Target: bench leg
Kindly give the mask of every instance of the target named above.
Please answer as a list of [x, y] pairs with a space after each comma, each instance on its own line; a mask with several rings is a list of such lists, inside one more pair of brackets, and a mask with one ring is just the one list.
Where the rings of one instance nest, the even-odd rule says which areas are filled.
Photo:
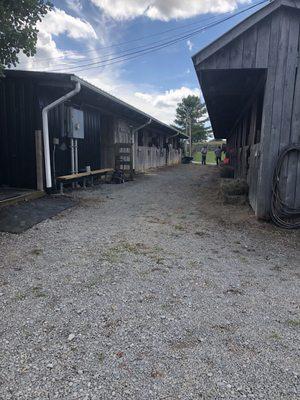
[[84, 176], [83, 181], [83, 188], [86, 189], [86, 179]]
[[95, 177], [91, 176], [91, 185], [93, 188], [94, 184], [94, 178]]
[[60, 194], [63, 194], [63, 182], [60, 182]]

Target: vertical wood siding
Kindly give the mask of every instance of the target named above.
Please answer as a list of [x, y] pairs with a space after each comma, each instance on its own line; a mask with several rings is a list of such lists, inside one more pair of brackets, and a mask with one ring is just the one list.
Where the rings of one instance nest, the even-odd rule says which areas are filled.
[[36, 188], [35, 151], [35, 130], [39, 128], [36, 117], [37, 99], [34, 85], [31, 80], [20, 80], [16, 83], [13, 79], [0, 79], [0, 185], [4, 185], [23, 188], [21, 187]]
[[[38, 78], [18, 78], [0, 79], [0, 185], [4, 185], [25, 188], [36, 188], [35, 139], [35, 130], [42, 129], [41, 113], [44, 106], [68, 92], [69, 88], [62, 88], [56, 85], [46, 86], [44, 81], [40, 86]], [[68, 101], [67, 106], [80, 108], [84, 113], [84, 139], [78, 139], [78, 162], [79, 172], [89, 165], [93, 169], [115, 167], [115, 143], [127, 143], [131, 141], [130, 126], [135, 126], [141, 123], [127, 118], [122, 118], [97, 107], [95, 99], [83, 92]], [[64, 124], [65, 116], [64, 107], [60, 106], [49, 111], [49, 136], [52, 170], [56, 177], [71, 173], [70, 139], [66, 135]], [[144, 131], [145, 142], [156, 141], [158, 148], [154, 146], [147, 146], [145, 151], [141, 148], [141, 160], [137, 157], [137, 166], [141, 165], [141, 169], [157, 167], [167, 163], [172, 164], [179, 161], [179, 150], [173, 145], [177, 145], [177, 140], [172, 139], [173, 149], [169, 154], [168, 159], [163, 148], [167, 135], [158, 129], [150, 127]], [[59, 145], [54, 146], [53, 139], [59, 138]]]
[[[261, 140], [260, 144], [254, 143], [253, 138], [249, 138], [249, 144], [245, 143], [245, 125], [253, 124], [248, 131], [254, 136], [253, 121], [248, 121], [243, 117], [241, 122], [232, 133], [229, 143], [238, 142], [240, 147], [236, 150], [240, 164], [237, 168], [237, 175], [243, 175], [245, 171], [245, 164], [250, 166], [247, 177], [250, 187], [250, 200], [252, 206], [259, 217], [268, 217], [270, 208], [272, 176], [275, 164], [281, 150], [286, 146], [293, 143], [300, 143], [300, 84], [299, 63], [299, 49], [300, 15], [299, 11], [288, 8], [281, 8], [252, 27], [204, 61], [199, 66], [199, 71], [207, 69], [222, 69], [267, 68], [267, 76], [262, 117]], [[285, 161], [281, 179], [281, 189], [285, 199], [291, 207], [300, 207], [300, 156], [293, 152]], [[248, 152], [249, 158], [245, 157]], [[252, 118], [256, 118], [253, 113]]]

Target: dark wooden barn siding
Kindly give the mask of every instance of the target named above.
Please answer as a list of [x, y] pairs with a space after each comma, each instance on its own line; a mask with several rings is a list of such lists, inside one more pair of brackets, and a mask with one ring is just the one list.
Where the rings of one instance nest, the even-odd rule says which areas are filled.
[[101, 168], [115, 168], [115, 141], [114, 134], [115, 130], [116, 118], [112, 116], [108, 115], [103, 115], [101, 121], [101, 135], [100, 139], [101, 143]]
[[253, 101], [245, 110], [243, 114], [233, 130], [232, 135], [228, 138], [227, 143], [229, 148], [235, 148], [235, 151], [232, 160], [235, 167], [235, 177], [247, 180], [249, 187], [249, 200], [252, 207], [256, 210], [257, 188], [257, 184], [260, 161], [260, 141], [259, 143], [260, 130], [258, 114], [259, 110], [259, 96], [262, 94], [258, 94], [253, 100]]
[[101, 114], [96, 110], [85, 107], [83, 108], [84, 114], [84, 124], [85, 138], [82, 140], [78, 140], [79, 169], [83, 169], [87, 166], [91, 166], [91, 169], [101, 169], [101, 147], [102, 125], [102, 121]]
[[[281, 8], [254, 26], [203, 62], [197, 67], [199, 71], [207, 69], [267, 68], [267, 77], [263, 109], [261, 141], [259, 145], [255, 145], [250, 152], [250, 185], [257, 186], [257, 193], [255, 188], [249, 187], [252, 192], [252, 205], [259, 217], [268, 217], [270, 206], [272, 174], [279, 152], [288, 144], [300, 142], [300, 96], [299, 49], [300, 12], [290, 8]], [[292, 153], [285, 163], [282, 179], [282, 189], [285, 194], [285, 198], [289, 205], [295, 207], [300, 205], [300, 157]], [[254, 157], [260, 161], [254, 161]]]
[[[98, 169], [102, 167], [101, 154], [101, 139], [104, 134], [105, 124], [102, 125], [102, 120], [104, 117], [98, 110], [84, 106], [81, 108], [84, 113], [84, 129], [85, 135], [84, 139], [78, 139], [78, 166], [79, 170], [84, 170], [86, 166], [91, 166], [92, 169]], [[60, 143], [55, 150], [55, 164], [56, 176], [67, 174], [71, 173], [71, 162], [70, 139], [64, 135], [64, 130], [61, 124], [62, 114], [63, 107], [57, 107], [49, 112], [49, 129], [51, 148], [51, 158], [53, 161], [53, 138], [57, 137]]]
[[34, 133], [38, 125], [36, 112], [37, 106], [37, 100], [35, 87], [32, 80], [14, 80], [6, 78], [0, 80], [0, 178], [0, 185], [5, 185], [15, 187], [21, 187], [36, 188], [35, 160], [35, 138]]

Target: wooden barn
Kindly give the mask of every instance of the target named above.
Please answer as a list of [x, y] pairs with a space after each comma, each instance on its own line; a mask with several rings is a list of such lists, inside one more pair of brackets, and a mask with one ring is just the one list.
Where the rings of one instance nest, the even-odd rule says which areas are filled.
[[[43, 181], [48, 189], [55, 188], [56, 177], [85, 172], [87, 168], [93, 170], [115, 168], [116, 162], [131, 165], [135, 171], [143, 171], [152, 168], [179, 163], [181, 159], [180, 134], [173, 128], [120, 100], [72, 74], [63, 74], [10, 70], [5, 72], [5, 77], [0, 79], [0, 187], [36, 188], [39, 181]], [[43, 177], [40, 176], [41, 162], [36, 157], [42, 152], [44, 168]], [[43, 135], [43, 141], [39, 140], [38, 134]], [[41, 146], [40, 152], [37, 147]]]
[[[274, 0], [246, 19], [192, 57], [206, 103], [215, 137], [226, 139], [236, 177], [246, 178], [249, 185], [249, 201], [258, 218], [268, 218], [274, 214], [274, 207], [280, 219], [299, 214], [300, 200], [300, 79], [299, 67], [300, 25], [300, 0]], [[275, 167], [277, 172], [274, 177]]]

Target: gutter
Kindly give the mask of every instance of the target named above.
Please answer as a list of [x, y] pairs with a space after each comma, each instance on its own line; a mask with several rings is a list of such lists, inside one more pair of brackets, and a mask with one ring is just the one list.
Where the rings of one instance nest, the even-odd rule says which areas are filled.
[[52, 188], [52, 181], [51, 164], [50, 157], [49, 136], [48, 113], [51, 109], [64, 102], [75, 95], [80, 91], [81, 87], [81, 83], [77, 80], [76, 83], [75, 88], [70, 92], [44, 107], [42, 111], [43, 134], [44, 152], [45, 169], [46, 177], [46, 188]]
[[175, 135], [169, 136], [168, 139], [178, 136], [181, 132], [178, 131]]

